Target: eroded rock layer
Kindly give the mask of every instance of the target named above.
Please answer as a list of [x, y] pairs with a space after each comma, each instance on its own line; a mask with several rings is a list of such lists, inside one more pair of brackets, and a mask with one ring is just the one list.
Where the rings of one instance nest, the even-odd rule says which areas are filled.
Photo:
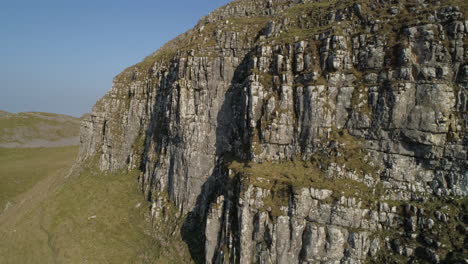
[[168, 202], [177, 209], [182, 237], [189, 246], [194, 261], [200, 263], [341, 263], [428, 261], [434, 263], [464, 261], [468, 253], [466, 249], [468, 176], [468, 21], [466, 17], [467, 3], [463, 1], [255, 1], [237, 0], [221, 8], [201, 20], [194, 28], [170, 42], [140, 63], [127, 69], [115, 78], [112, 90], [94, 106], [93, 112], [82, 124], [80, 162], [97, 159], [101, 170], [136, 168], [142, 170], [139, 182], [142, 190], [152, 203], [151, 214], [155, 219], [164, 218]]

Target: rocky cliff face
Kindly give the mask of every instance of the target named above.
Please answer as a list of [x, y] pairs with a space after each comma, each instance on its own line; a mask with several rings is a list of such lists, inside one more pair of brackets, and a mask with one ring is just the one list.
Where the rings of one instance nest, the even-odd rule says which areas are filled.
[[80, 163], [96, 160], [101, 170], [140, 169], [140, 188], [153, 204], [150, 212], [156, 228], [163, 228], [167, 214], [175, 214], [180, 221], [181, 236], [190, 248], [193, 259], [198, 263], [396, 263], [409, 261], [462, 263], [467, 257], [468, 131], [468, 21], [465, 14], [468, 7], [466, 1], [340, 1], [237, 0], [215, 11], [200, 21], [194, 28], [170, 42], [140, 63], [127, 69], [115, 78], [112, 90], [94, 106], [92, 114], [82, 123]]

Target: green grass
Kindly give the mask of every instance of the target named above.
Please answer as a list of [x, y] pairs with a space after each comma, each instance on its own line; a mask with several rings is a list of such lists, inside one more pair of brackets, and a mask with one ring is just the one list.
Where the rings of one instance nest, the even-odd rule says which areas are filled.
[[15, 203], [13, 201], [16, 196], [28, 190], [40, 181], [49, 176], [60, 171], [65, 174], [73, 162], [79, 147], [73, 146], [74, 147], [50, 148], [38, 148], [10, 149], [0, 148], [0, 212], [3, 210], [7, 202]]
[[[100, 172], [91, 165], [66, 177], [69, 173], [78, 152], [78, 146], [50, 148], [0, 148], [0, 238], [0, 263], [190, 263], [191, 259], [185, 244], [180, 238], [179, 232], [158, 233], [148, 218], [150, 205], [137, 187], [138, 171], [109, 173]], [[17, 132], [24, 133], [22, 139], [33, 138], [52, 139], [78, 135], [79, 120], [69, 117], [43, 113], [19, 113], [0, 116], [0, 141]], [[158, 223], [159, 230], [173, 230], [172, 223]], [[8, 202], [9, 208], [4, 210]]]
[[379, 172], [382, 168], [378, 165], [373, 163], [371, 158], [368, 156], [368, 152], [362, 146], [362, 139], [350, 135], [346, 129], [337, 130], [339, 129], [333, 127], [328, 140], [331, 141], [335, 141], [337, 146], [333, 153], [328, 153], [328, 148], [323, 151], [318, 151], [311, 160], [317, 164], [321, 164], [322, 167], [327, 168], [333, 163], [342, 166], [347, 170], [362, 178], [367, 174], [368, 176], [376, 177]]
[[250, 183], [257, 187], [270, 190], [277, 191], [283, 190], [286, 185], [296, 189], [311, 187], [315, 188], [332, 190], [336, 194], [338, 199], [341, 195], [352, 197], [359, 197], [364, 198], [372, 193], [372, 189], [360, 182], [349, 179], [333, 178], [327, 178], [314, 162], [308, 161], [288, 161], [276, 163], [269, 162], [259, 163], [250, 163], [244, 164], [236, 162], [232, 162], [228, 167], [237, 173], [241, 173], [245, 177], [249, 179]]
[[[65, 179], [63, 174], [58, 174], [45, 186], [42, 181], [22, 195], [27, 202], [17, 208], [10, 209], [0, 219], [0, 263], [190, 263], [191, 259], [184, 243], [178, 238], [179, 234], [160, 234], [155, 232], [148, 218], [150, 204], [145, 200], [143, 195], [137, 188], [138, 171], [107, 173], [99, 172], [92, 167]], [[37, 163], [35, 168], [48, 167], [48, 164]], [[19, 160], [13, 167], [22, 166]], [[39, 151], [36, 155], [43, 156]], [[32, 155], [30, 159], [37, 159]], [[30, 170], [35, 169], [31, 165]]]
[[67, 116], [58, 115], [58, 114], [32, 112], [30, 113], [21, 113], [0, 115], [0, 143], [19, 142], [27, 141], [32, 139], [57, 140], [65, 138], [77, 137], [79, 134], [79, 128], [80, 122], [78, 118]]
[[68, 181], [47, 204], [43, 221], [44, 228], [53, 238], [51, 243], [56, 252], [51, 252], [55, 258], [65, 263], [78, 263], [87, 261], [91, 263], [128, 263], [142, 261], [146, 247], [151, 247], [154, 243], [149, 235], [144, 234], [149, 229], [144, 219], [144, 213], [148, 213], [148, 204], [143, 200], [143, 196], [136, 189], [136, 173], [94, 173], [90, 171]]
[[366, 205], [371, 206], [380, 198], [381, 192], [380, 187], [371, 188], [361, 182], [346, 178], [328, 178], [315, 161], [292, 160], [275, 163], [271, 162], [257, 163], [240, 163], [236, 161], [229, 162], [228, 167], [234, 172], [233, 176], [238, 176], [252, 185], [270, 191], [270, 195], [263, 199], [265, 210], [270, 212], [272, 216], [277, 216], [285, 214], [279, 209], [283, 206], [287, 206], [290, 192], [295, 192], [303, 188], [327, 189], [333, 192], [326, 202], [330, 203], [339, 199], [343, 196], [348, 197], [355, 197], [360, 200]]
[[382, 197], [384, 190], [380, 184], [370, 187], [360, 181], [341, 177], [334, 175], [327, 175], [326, 171], [331, 164], [336, 164], [362, 178], [365, 174], [376, 178], [381, 168], [373, 164], [367, 156], [367, 151], [363, 149], [361, 140], [351, 135], [345, 130], [340, 130], [333, 128], [328, 139], [331, 141], [336, 141], [337, 148], [331, 153], [328, 149], [322, 150], [318, 150], [314, 156], [309, 160], [304, 160], [297, 158], [288, 161], [255, 163], [249, 162], [230, 161], [226, 166], [234, 172], [231, 176], [238, 176], [247, 181], [254, 186], [270, 191], [270, 195], [263, 200], [264, 204], [267, 210], [274, 216], [281, 215], [280, 207], [288, 205], [288, 195], [293, 192], [302, 188], [307, 188], [312, 187], [318, 189], [324, 189], [331, 190], [333, 193], [326, 202], [332, 202], [339, 199], [343, 196], [348, 197], [355, 197], [360, 200], [369, 207], [374, 206], [376, 202]]

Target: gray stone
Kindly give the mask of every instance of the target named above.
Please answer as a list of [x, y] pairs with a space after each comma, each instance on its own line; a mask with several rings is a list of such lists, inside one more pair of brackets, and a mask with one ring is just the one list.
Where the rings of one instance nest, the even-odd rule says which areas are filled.
[[[217, 10], [202, 19], [196, 27], [167, 44], [141, 64], [128, 68], [114, 79], [112, 88], [93, 108], [92, 113], [83, 120], [81, 127], [81, 147], [77, 167], [96, 161], [100, 170], [137, 169], [141, 171], [138, 185], [151, 203], [151, 218], [162, 221], [164, 203], [171, 202], [181, 215], [188, 215], [184, 224], [197, 232], [203, 242], [190, 248], [202, 248], [206, 263], [231, 263], [365, 263], [366, 259], [377, 257], [380, 250], [392, 246], [404, 258], [419, 258], [407, 238], [416, 239], [421, 230], [435, 228], [434, 216], [440, 226], [455, 218], [445, 209], [435, 212], [417, 206], [436, 199], [455, 198], [468, 195], [467, 149], [468, 73], [466, 44], [467, 20], [459, 9], [442, 3], [428, 15], [418, 6], [412, 7], [411, 14], [427, 15], [426, 22], [410, 18], [409, 27], [385, 31], [388, 25], [399, 26], [396, 20], [404, 5], [394, 7], [387, 1], [330, 8], [324, 15], [315, 13], [319, 8], [302, 13], [303, 8], [294, 9], [298, 17], [286, 17], [287, 9], [308, 1], [236, 1]], [[268, 177], [256, 179], [256, 175], [245, 175], [227, 167], [231, 159], [256, 163], [298, 162], [302, 159], [317, 167], [318, 175], [300, 175], [310, 181], [296, 182], [290, 178], [284, 183]], [[285, 42], [276, 40], [292, 29], [315, 30], [312, 35], [298, 35]], [[435, 264], [445, 257], [428, 248], [427, 255]], [[378, 7], [395, 16], [372, 17]], [[260, 17], [265, 20], [261, 28], [246, 22]], [[381, 231], [391, 231], [392, 237], [380, 238]], [[434, 246], [434, 239], [427, 237], [421, 238], [430, 246]], [[388, 200], [398, 204], [408, 203], [402, 211]]]

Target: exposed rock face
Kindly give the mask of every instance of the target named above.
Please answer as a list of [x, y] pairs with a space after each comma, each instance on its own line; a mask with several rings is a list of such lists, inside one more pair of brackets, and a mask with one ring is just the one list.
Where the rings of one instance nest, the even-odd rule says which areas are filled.
[[[187, 214], [182, 232], [196, 262], [217, 263], [362, 263], [367, 260], [387, 263], [421, 259], [432, 262], [457, 261], [466, 258], [466, 197], [468, 193], [468, 37], [467, 3], [457, 1], [418, 1], [370, 1], [360, 4], [347, 1], [249, 1], [237, 0], [203, 18], [196, 27], [172, 41], [139, 64], [129, 68], [115, 78], [112, 90], [96, 104], [92, 113], [82, 124], [80, 160], [85, 162], [96, 156], [101, 170], [136, 168], [141, 170], [141, 189], [154, 204], [151, 214], [156, 217], [167, 200], [175, 204], [181, 214]], [[461, 239], [447, 240], [447, 232], [459, 232]]]

